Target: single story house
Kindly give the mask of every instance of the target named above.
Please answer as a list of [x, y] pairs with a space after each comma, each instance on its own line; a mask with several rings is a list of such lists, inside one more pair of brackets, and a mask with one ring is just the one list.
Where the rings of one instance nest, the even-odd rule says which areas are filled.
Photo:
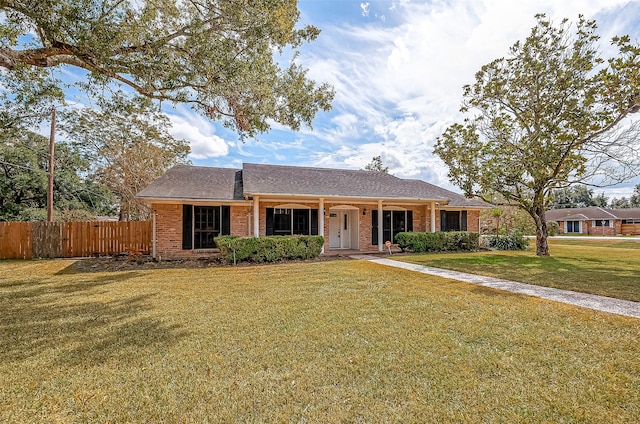
[[640, 235], [640, 208], [620, 209], [611, 209], [600, 207], [587, 207], [583, 208], [554, 209], [547, 211], [545, 214], [547, 221], [553, 221], [557, 222], [559, 226], [558, 230], [560, 234], [569, 234], [573, 233], [591, 235]]
[[214, 238], [219, 235], [253, 236], [282, 235], [323, 235], [325, 240], [323, 253], [345, 251], [374, 252], [383, 250], [386, 241], [393, 241], [397, 233], [405, 231], [450, 231], [457, 230], [478, 231], [480, 210], [490, 206], [420, 180], [404, 179], [383, 172], [256, 164], [243, 164], [242, 169], [220, 168], [176, 165], [136, 195], [151, 205], [154, 222], [154, 254], [162, 258], [205, 257], [215, 252]]

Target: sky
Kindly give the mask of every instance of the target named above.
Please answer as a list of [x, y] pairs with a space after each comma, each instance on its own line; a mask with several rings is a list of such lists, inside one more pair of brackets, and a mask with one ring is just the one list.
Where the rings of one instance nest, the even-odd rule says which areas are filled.
[[[566, 17], [575, 22], [579, 14], [597, 20], [605, 54], [612, 36], [627, 34], [640, 43], [640, 1], [602, 0], [447, 0], [420, 1], [401, 0], [360, 1], [346, 0], [299, 0], [300, 25], [313, 24], [322, 30], [317, 40], [303, 47], [298, 62], [309, 69], [309, 77], [319, 82], [329, 82], [336, 92], [332, 111], [318, 113], [312, 127], [293, 132], [276, 124], [270, 132], [259, 136], [257, 140], [240, 141], [234, 133], [183, 106], [165, 108], [173, 124], [172, 135], [188, 140], [191, 146], [190, 159], [196, 166], [241, 167], [243, 162], [356, 169], [361, 169], [379, 154], [391, 173], [399, 177], [420, 179], [459, 192], [448, 180], [446, 165], [432, 152], [436, 139], [449, 125], [462, 119], [459, 109], [462, 98], [462, 85], [473, 83], [475, 73], [485, 64], [508, 53], [509, 47], [529, 34], [537, 13], [544, 13], [556, 22]], [[639, 179], [605, 190], [607, 197], [630, 196]]]

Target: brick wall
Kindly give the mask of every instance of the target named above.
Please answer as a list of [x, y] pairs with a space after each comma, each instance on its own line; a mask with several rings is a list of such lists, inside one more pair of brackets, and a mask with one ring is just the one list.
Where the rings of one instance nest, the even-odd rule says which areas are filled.
[[467, 231], [474, 232], [479, 232], [479, 223], [480, 211], [476, 210], [468, 210], [467, 213]]
[[190, 252], [182, 250], [182, 205], [178, 204], [153, 204], [152, 209], [155, 214], [156, 230], [156, 254], [160, 259], [165, 258], [169, 259], [174, 258], [190, 256]]
[[[156, 215], [156, 255], [161, 259], [172, 259], [187, 258], [210, 257], [219, 251], [216, 249], [182, 249], [182, 204], [153, 204], [152, 208]], [[249, 215], [252, 210], [250, 206], [241, 205], [237, 206], [233, 205], [230, 209], [231, 217], [231, 226], [230, 231], [231, 235], [245, 236], [249, 235]]]

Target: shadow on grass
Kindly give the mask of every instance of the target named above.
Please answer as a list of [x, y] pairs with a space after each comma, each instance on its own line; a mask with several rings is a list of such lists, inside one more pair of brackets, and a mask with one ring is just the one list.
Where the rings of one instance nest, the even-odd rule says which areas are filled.
[[0, 361], [19, 361], [38, 355], [67, 364], [99, 364], [111, 358], [122, 358], [139, 355], [139, 349], [157, 346], [161, 347], [171, 345], [183, 338], [187, 333], [178, 326], [164, 322], [161, 314], [154, 311], [151, 300], [156, 294], [127, 295], [116, 298], [100, 299], [104, 293], [93, 292], [90, 296], [85, 291], [105, 286], [109, 284], [131, 278], [131, 273], [119, 276], [100, 277], [90, 281], [63, 283], [17, 283], [1, 284], [2, 296], [0, 315]]

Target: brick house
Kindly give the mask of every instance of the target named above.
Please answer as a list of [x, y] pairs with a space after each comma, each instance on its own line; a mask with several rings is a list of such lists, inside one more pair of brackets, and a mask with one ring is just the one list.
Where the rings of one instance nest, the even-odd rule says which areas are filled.
[[480, 210], [490, 206], [420, 180], [404, 179], [380, 172], [275, 165], [243, 164], [242, 169], [217, 168], [177, 165], [136, 195], [151, 205], [154, 219], [154, 254], [162, 258], [205, 257], [216, 252], [214, 238], [219, 235], [253, 236], [280, 235], [323, 235], [325, 240], [323, 254], [334, 253], [346, 250], [364, 252], [383, 251], [385, 241], [393, 241], [397, 233], [404, 231], [432, 232], [461, 230], [478, 231]]
[[622, 209], [611, 209], [599, 207], [586, 207], [582, 208], [554, 209], [547, 211], [545, 215], [548, 222], [554, 221], [558, 223], [558, 232], [561, 234], [577, 234], [606, 236], [623, 235], [640, 235], [640, 208]]

